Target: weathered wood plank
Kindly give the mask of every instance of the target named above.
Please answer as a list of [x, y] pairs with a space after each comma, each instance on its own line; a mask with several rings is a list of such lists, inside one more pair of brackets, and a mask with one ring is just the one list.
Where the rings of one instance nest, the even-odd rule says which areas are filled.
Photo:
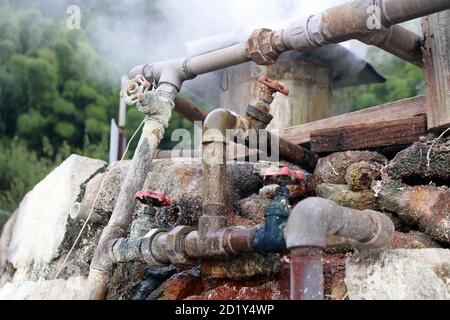
[[426, 116], [418, 116], [406, 119], [391, 121], [384, 121], [376, 123], [363, 125], [356, 125], [330, 129], [326, 129], [315, 131], [311, 133], [311, 150], [316, 153], [332, 152], [362, 149], [387, 146], [409, 144], [418, 141], [419, 137], [427, 133], [427, 121]]
[[310, 133], [314, 131], [330, 128], [334, 128], [352, 125], [377, 123], [383, 121], [391, 121], [409, 118], [426, 113], [425, 98], [424, 96], [419, 96], [371, 108], [338, 116], [309, 123], [291, 128], [283, 129], [277, 131], [281, 137], [295, 144], [302, 144], [310, 142]]
[[448, 10], [423, 18], [422, 23], [425, 40], [425, 44], [423, 52], [426, 87], [426, 101], [428, 120], [428, 125], [430, 129], [445, 127], [450, 125], [450, 10]]

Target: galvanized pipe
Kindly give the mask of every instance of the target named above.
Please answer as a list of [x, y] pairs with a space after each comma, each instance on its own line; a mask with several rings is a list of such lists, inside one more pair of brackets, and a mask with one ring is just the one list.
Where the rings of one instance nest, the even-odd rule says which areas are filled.
[[[297, 205], [293, 210], [289, 218], [287, 226], [284, 230], [287, 248], [297, 257], [299, 253], [306, 258], [307, 262], [297, 258], [291, 265], [292, 279], [291, 286], [291, 299], [297, 299], [301, 297], [305, 299], [323, 299], [323, 287], [319, 291], [315, 283], [323, 283], [323, 275], [318, 271], [317, 262], [317, 255], [321, 249], [326, 247], [326, 237], [334, 235], [349, 238], [353, 246], [359, 249], [381, 248], [393, 240], [395, 232], [395, 228], [391, 220], [384, 214], [370, 210], [360, 211], [340, 206], [332, 201], [320, 198], [308, 198]], [[299, 269], [307, 273], [299, 275]], [[309, 284], [314, 285], [312, 289]]]

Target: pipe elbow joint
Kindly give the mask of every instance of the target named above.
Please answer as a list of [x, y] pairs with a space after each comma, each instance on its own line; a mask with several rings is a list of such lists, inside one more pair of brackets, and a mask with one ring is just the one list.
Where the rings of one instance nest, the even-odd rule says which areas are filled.
[[289, 219], [285, 232], [286, 242], [288, 249], [293, 249], [299, 247], [316, 247], [325, 248], [327, 236], [334, 235], [343, 237], [349, 239], [354, 247], [358, 249], [371, 249], [383, 247], [393, 240], [395, 233], [395, 228], [391, 220], [385, 215], [379, 212], [370, 210], [360, 211], [340, 206], [332, 201], [320, 198], [308, 198], [297, 205], [294, 209]]
[[370, 240], [363, 242], [355, 240], [350, 239], [350, 243], [351, 243], [353, 247], [359, 250], [367, 250], [372, 249], [381, 248], [385, 246], [394, 240], [395, 234], [395, 227], [391, 219], [387, 216], [383, 214], [376, 211], [370, 210], [365, 210], [361, 213], [367, 214], [372, 221], [376, 227], [376, 231]]
[[326, 217], [324, 213], [331, 207], [329, 201], [321, 198], [311, 197], [300, 202], [293, 210], [288, 220], [287, 226], [284, 230], [287, 248], [291, 249], [299, 247], [318, 247], [325, 248], [326, 244], [327, 224]]
[[217, 109], [208, 114], [204, 122], [203, 129], [203, 134], [202, 139], [203, 143], [216, 142], [225, 142], [227, 130], [236, 128], [239, 116], [226, 109]]

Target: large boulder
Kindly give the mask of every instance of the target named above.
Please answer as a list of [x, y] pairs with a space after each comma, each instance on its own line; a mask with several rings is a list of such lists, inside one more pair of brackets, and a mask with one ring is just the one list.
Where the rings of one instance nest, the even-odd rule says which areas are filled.
[[5, 228], [1, 241], [9, 240], [7, 244], [0, 253], [3, 264], [7, 261], [17, 270], [27, 269], [31, 267], [38, 268], [47, 264], [59, 256], [59, 249], [65, 237], [67, 224], [70, 211], [82, 191], [81, 188], [98, 173], [105, 170], [107, 165], [105, 162], [78, 156], [72, 155], [38, 184], [25, 196], [19, 207], [15, 212]]
[[444, 249], [398, 249], [400, 250], [368, 252], [355, 255], [347, 261], [345, 282], [347, 287], [348, 297], [353, 300], [450, 300], [450, 250]]
[[14, 213], [5, 226], [0, 239], [0, 285], [4, 285], [0, 292], [0, 297], [21, 298], [30, 297], [46, 284], [39, 281], [39, 287], [36, 281], [44, 279], [54, 270], [52, 266], [53, 262], [59, 259], [63, 250], [64, 242], [70, 229], [70, 220], [69, 215], [72, 208], [83, 194], [85, 186], [97, 175], [106, 170], [107, 166], [105, 162], [74, 155], [72, 155], [31, 190], [24, 198], [19, 207]]

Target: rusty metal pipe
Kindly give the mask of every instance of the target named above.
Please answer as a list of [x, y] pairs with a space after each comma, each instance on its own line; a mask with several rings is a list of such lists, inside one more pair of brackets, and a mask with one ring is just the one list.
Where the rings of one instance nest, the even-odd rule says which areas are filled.
[[176, 227], [171, 233], [156, 229], [150, 231], [148, 236], [150, 241], [143, 241], [141, 248], [142, 260], [153, 266], [173, 264], [177, 266], [188, 266], [194, 264], [197, 258], [220, 257], [232, 256], [248, 252], [253, 252], [252, 240], [256, 232], [256, 228], [249, 228], [235, 227], [222, 229], [210, 234], [210, 242], [216, 244], [215, 249], [207, 248], [202, 244], [203, 240], [199, 231], [189, 231], [189, 227]]
[[278, 145], [280, 159], [295, 164], [308, 171], [313, 172], [316, 166], [319, 159], [318, 155], [304, 148], [278, 136], [272, 133], [267, 132], [268, 143], [267, 144], [268, 148], [272, 148], [273, 144]]
[[[399, 57], [415, 64], [421, 66], [421, 51], [417, 50], [420, 46], [419, 36], [401, 27], [396, 27], [390, 30], [393, 25], [450, 8], [450, 3], [446, 0], [357, 0], [331, 8], [318, 15], [314, 15], [294, 22], [283, 32], [284, 43], [287, 49], [302, 51], [309, 51], [328, 44], [341, 42], [354, 39], [359, 40], [368, 44], [375, 45]], [[379, 39], [385, 40], [379, 43]], [[378, 43], [374, 40], [378, 38]]]
[[423, 67], [422, 52], [421, 48], [423, 43], [421, 36], [415, 33], [410, 31], [399, 25], [394, 25], [388, 29], [382, 30], [370, 35], [361, 37], [359, 40], [368, 45], [374, 45], [404, 60], [421, 68]]
[[206, 118], [208, 114], [208, 112], [204, 110], [200, 107], [191, 101], [180, 96], [178, 96], [175, 100], [175, 106], [174, 111], [181, 115], [188, 120], [192, 122], [196, 122], [197, 121], [203, 122]]
[[[321, 249], [326, 247], [326, 237], [334, 235], [349, 238], [353, 246], [359, 249], [381, 248], [393, 240], [395, 232], [395, 228], [391, 220], [384, 214], [370, 210], [361, 211], [343, 207], [338, 205], [332, 201], [320, 198], [308, 198], [297, 205], [293, 210], [289, 218], [287, 226], [284, 231], [287, 247], [296, 257], [295, 263], [291, 264], [292, 279], [291, 286], [291, 299], [297, 299], [301, 297], [308, 299], [323, 299], [323, 287], [318, 290], [316, 282], [323, 283], [323, 275], [319, 272], [317, 256]], [[301, 262], [299, 256], [306, 256], [306, 262]], [[307, 273], [299, 275], [300, 269]]]
[[225, 109], [217, 109], [209, 114], [204, 123], [202, 139], [203, 187], [203, 202], [202, 206], [203, 214], [200, 218], [199, 223], [199, 236], [200, 240], [199, 244], [201, 252], [220, 252], [221, 248], [220, 244], [214, 236], [216, 232], [227, 227], [227, 218], [224, 216], [227, 209], [226, 200], [226, 190], [227, 134], [227, 130], [241, 128], [246, 128], [242, 117]]
[[313, 247], [301, 247], [291, 250], [290, 257], [291, 262], [290, 275], [290, 294], [291, 300], [324, 300], [323, 291], [324, 282], [323, 277], [322, 248]]
[[382, 0], [380, 4], [382, 11], [382, 20], [384, 25], [394, 25], [438, 12], [450, 9], [450, 2], [447, 0]]

